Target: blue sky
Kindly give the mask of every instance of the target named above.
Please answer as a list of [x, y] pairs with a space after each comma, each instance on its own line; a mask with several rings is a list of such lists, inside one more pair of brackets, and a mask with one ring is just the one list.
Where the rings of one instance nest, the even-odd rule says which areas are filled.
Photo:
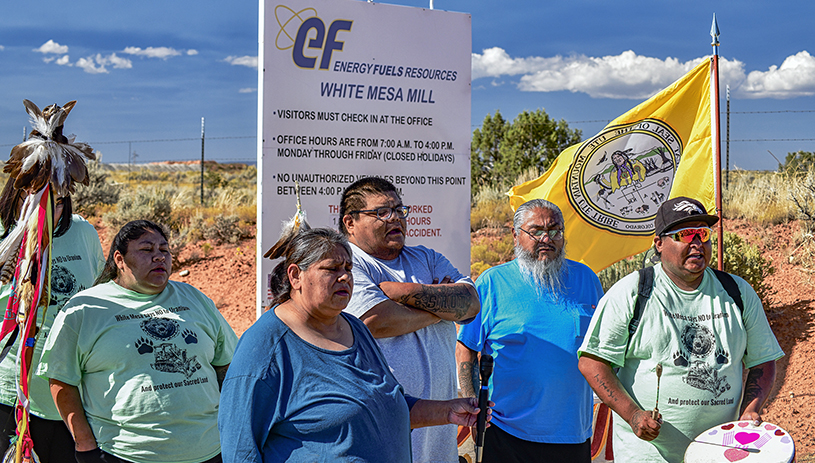
[[[721, 81], [723, 98], [726, 84], [731, 85], [730, 165], [746, 169], [776, 169], [777, 163], [767, 151], [782, 159], [793, 150], [815, 151], [815, 61], [811, 20], [815, 15], [815, 3], [797, 0], [720, 2], [690, 0], [682, 2], [648, 1], [539, 1], [435, 0], [435, 9], [472, 13], [473, 79], [471, 125], [477, 128], [487, 114], [499, 110], [510, 121], [521, 111], [543, 108], [554, 118], [564, 120], [590, 138], [608, 122], [666, 86], [711, 52], [709, 32], [713, 13], [717, 14], [720, 30]], [[130, 2], [111, 0], [79, 0], [69, 3], [46, 0], [34, 3], [8, 2], [0, 3], [0, 150], [7, 151], [21, 140], [28, 121], [21, 101], [26, 97], [41, 106], [78, 100], [65, 129], [103, 153], [105, 162], [126, 162], [132, 149], [138, 162], [200, 158], [200, 117], [206, 117], [206, 157], [223, 161], [255, 158], [258, 2], [252, 1], [183, 0]], [[427, 8], [428, 0], [400, 0], [386, 3]], [[727, 128], [722, 117], [722, 136]]]

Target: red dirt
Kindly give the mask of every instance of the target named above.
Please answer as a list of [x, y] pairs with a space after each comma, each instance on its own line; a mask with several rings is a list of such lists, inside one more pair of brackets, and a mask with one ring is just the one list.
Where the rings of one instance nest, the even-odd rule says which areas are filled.
[[736, 233], [761, 249], [764, 257], [770, 260], [777, 271], [766, 280], [774, 293], [771, 304], [766, 309], [773, 330], [786, 355], [777, 362], [777, 376], [774, 388], [762, 415], [765, 420], [779, 425], [787, 430], [795, 440], [799, 462], [808, 461], [800, 457], [815, 455], [815, 425], [812, 418], [815, 413], [815, 364], [812, 360], [815, 356], [815, 276], [807, 269], [790, 263], [790, 256], [798, 257], [803, 251], [798, 245], [802, 232], [799, 222], [795, 222], [768, 227], [760, 227], [741, 221], [730, 221], [725, 224], [727, 229]]
[[[765, 420], [775, 423], [788, 430], [795, 440], [800, 461], [814, 461], [803, 457], [815, 454], [815, 425], [812, 420], [815, 409], [815, 363], [811, 359], [815, 358], [815, 275], [802, 267], [790, 263], [790, 254], [802, 252], [796, 249], [798, 238], [802, 233], [798, 222], [766, 227], [760, 227], [741, 221], [727, 221], [726, 230], [735, 232], [762, 250], [763, 256], [771, 261], [776, 270], [767, 280], [774, 293], [771, 304], [766, 308], [771, 325], [786, 355], [778, 363], [777, 379], [763, 416]], [[192, 284], [212, 299], [238, 335], [242, 334], [256, 319], [255, 299], [256, 295], [255, 257], [256, 253], [255, 239], [250, 239], [235, 245], [216, 246], [211, 244], [188, 245], [177, 257], [176, 271], [171, 278]], [[106, 254], [109, 241], [100, 230]], [[189, 270], [189, 275], [181, 277], [180, 270]], [[476, 240], [487, 238], [473, 235]]]
[[[180, 256], [181, 269], [174, 272], [172, 279], [188, 283], [199, 289], [214, 301], [221, 313], [239, 336], [256, 320], [256, 273], [255, 268], [256, 248], [255, 239], [249, 239], [235, 245], [213, 246], [206, 254], [202, 248], [203, 244], [188, 246], [183, 249]], [[199, 260], [189, 260], [192, 253], [197, 253]], [[183, 270], [190, 270], [187, 276], [179, 276]]]

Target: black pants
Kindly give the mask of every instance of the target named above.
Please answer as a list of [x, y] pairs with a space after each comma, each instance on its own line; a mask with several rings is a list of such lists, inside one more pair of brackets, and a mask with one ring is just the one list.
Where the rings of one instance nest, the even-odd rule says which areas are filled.
[[[93, 450], [85, 452], [75, 452], [76, 460], [80, 463], [132, 463], [130, 462], [119, 458], [97, 448]], [[223, 462], [220, 454], [202, 463], [221, 463]]]
[[[39, 457], [41, 463], [131, 463], [103, 451], [98, 448], [88, 452], [76, 452], [73, 438], [63, 421], [47, 420], [30, 415], [30, 428], [35, 451]], [[0, 437], [0, 457], [5, 454], [9, 446], [9, 439], [16, 434], [16, 422], [14, 416], [14, 408], [0, 403], [0, 422], [3, 426]], [[201, 463], [222, 463], [221, 454]]]
[[578, 444], [557, 444], [539, 443], [522, 440], [505, 432], [493, 424], [485, 432], [482, 463], [529, 463], [533, 462], [544, 463], [590, 463], [591, 459], [590, 439]]
[[[48, 420], [30, 415], [30, 431], [34, 445], [34, 450], [40, 458], [41, 463], [78, 463], [74, 457], [74, 441], [67, 427], [62, 420]], [[0, 423], [3, 427], [0, 431], [0, 456], [4, 455], [9, 446], [9, 441], [16, 433], [16, 424], [13, 407], [0, 403]]]

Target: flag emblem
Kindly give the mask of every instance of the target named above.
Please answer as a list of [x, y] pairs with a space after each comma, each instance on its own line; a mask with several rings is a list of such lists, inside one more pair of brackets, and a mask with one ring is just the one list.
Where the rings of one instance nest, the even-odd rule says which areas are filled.
[[617, 234], [646, 236], [654, 234], [654, 217], [659, 206], [669, 195], [682, 153], [682, 140], [667, 123], [653, 118], [647, 118], [631, 123], [607, 126], [604, 130], [578, 148], [569, 171], [567, 186], [567, 198], [574, 209], [583, 219], [597, 227]]

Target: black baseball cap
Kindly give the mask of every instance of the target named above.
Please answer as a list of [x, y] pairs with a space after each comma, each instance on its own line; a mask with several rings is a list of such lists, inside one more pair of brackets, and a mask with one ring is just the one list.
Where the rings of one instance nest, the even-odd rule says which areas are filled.
[[680, 196], [681, 197], [672, 198], [664, 202], [657, 211], [655, 219], [655, 232], [658, 237], [681, 223], [699, 221], [705, 222], [708, 226], [712, 226], [718, 222], [718, 217], [714, 215], [709, 215], [701, 202], [691, 198]]

